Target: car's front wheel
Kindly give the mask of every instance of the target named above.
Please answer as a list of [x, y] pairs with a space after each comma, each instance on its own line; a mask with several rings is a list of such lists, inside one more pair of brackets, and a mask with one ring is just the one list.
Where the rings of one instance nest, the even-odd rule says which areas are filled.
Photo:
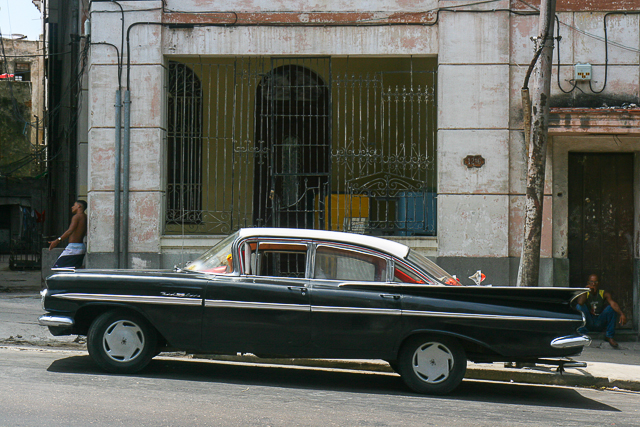
[[413, 390], [420, 393], [433, 394], [447, 394], [457, 387], [462, 382], [466, 369], [466, 353], [458, 341], [452, 338], [442, 337], [417, 336], [412, 338], [403, 345], [398, 358], [398, 370], [404, 382]]
[[124, 311], [117, 310], [107, 312], [99, 316], [92, 324], [89, 330], [87, 340], [87, 349], [93, 360], [104, 370], [115, 373], [132, 373], [137, 372], [144, 368], [156, 354], [157, 336], [155, 329], [150, 326], [146, 320], [135, 314]]

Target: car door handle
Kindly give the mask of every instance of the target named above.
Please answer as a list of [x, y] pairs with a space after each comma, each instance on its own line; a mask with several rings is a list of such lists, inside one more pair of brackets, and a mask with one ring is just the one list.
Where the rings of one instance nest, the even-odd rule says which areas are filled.
[[381, 297], [387, 299], [392, 299], [396, 300], [400, 299], [400, 295], [394, 294], [380, 294]]
[[305, 287], [289, 286], [288, 289], [292, 291], [300, 291], [302, 295], [305, 295], [307, 291], [307, 288]]

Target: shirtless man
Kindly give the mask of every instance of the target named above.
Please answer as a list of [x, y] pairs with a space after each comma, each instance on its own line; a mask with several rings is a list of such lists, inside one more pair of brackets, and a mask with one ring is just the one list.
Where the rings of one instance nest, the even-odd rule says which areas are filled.
[[53, 266], [53, 268], [69, 267], [78, 268], [82, 267], [83, 262], [86, 251], [86, 247], [84, 243], [84, 238], [87, 233], [87, 217], [85, 211], [87, 207], [87, 203], [82, 200], [77, 200], [71, 208], [73, 215], [69, 228], [58, 238], [50, 242], [49, 250], [55, 248], [63, 239], [68, 238], [69, 242], [65, 249]]

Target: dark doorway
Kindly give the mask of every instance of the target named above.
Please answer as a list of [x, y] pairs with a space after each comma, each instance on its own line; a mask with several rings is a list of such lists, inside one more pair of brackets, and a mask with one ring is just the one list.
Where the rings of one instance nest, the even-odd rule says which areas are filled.
[[329, 185], [330, 139], [329, 89], [321, 77], [308, 67], [295, 64], [275, 66], [264, 78], [257, 89], [256, 104], [256, 160], [254, 170], [254, 225], [261, 226], [303, 228], [315, 228], [314, 224], [323, 228], [325, 198]]
[[633, 313], [633, 252], [634, 212], [633, 178], [634, 174], [634, 155], [630, 153], [615, 154], [603, 153], [569, 153], [569, 240], [570, 283], [572, 287], [585, 287], [588, 274], [597, 274], [600, 278], [600, 287], [610, 292], [629, 319], [628, 326], [634, 325], [631, 317]]

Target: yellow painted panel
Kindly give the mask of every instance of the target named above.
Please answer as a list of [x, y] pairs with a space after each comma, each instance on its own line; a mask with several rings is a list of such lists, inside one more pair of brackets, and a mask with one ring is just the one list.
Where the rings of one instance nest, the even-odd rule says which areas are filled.
[[[369, 216], [369, 197], [362, 195], [333, 194], [325, 197], [325, 205], [328, 209], [329, 203], [329, 197], [331, 197], [331, 230], [336, 231], [345, 231], [345, 226], [348, 230], [355, 231], [360, 231], [356, 229], [366, 226]], [[319, 228], [319, 218], [316, 216], [316, 228]], [[318, 209], [318, 198], [316, 198], [316, 209]]]

